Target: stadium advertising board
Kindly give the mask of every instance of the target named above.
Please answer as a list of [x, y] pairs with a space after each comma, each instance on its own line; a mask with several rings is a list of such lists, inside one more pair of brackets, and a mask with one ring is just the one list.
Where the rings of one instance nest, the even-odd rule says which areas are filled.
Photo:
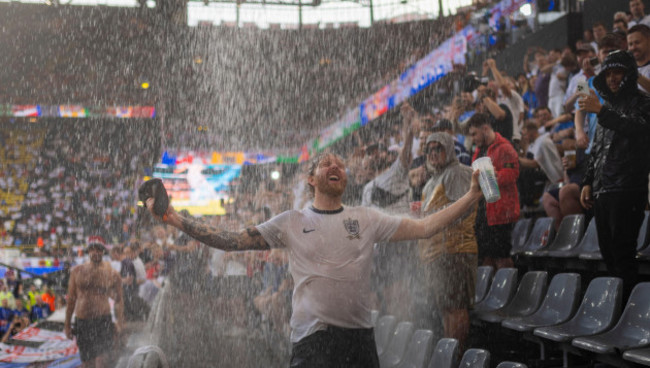
[[73, 118], [101, 117], [122, 118], [154, 118], [156, 115], [155, 107], [151, 106], [123, 106], [101, 107], [89, 107], [78, 105], [0, 105], [0, 116], [11, 117], [50, 117]]
[[244, 163], [245, 156], [244, 152], [177, 152], [165, 151], [162, 157], [161, 163], [154, 166], [153, 177], [161, 178], [171, 198], [171, 202], [176, 210], [187, 210], [193, 215], [222, 215], [227, 214], [224, 205], [229, 199], [228, 191], [233, 181], [240, 176], [241, 168]]

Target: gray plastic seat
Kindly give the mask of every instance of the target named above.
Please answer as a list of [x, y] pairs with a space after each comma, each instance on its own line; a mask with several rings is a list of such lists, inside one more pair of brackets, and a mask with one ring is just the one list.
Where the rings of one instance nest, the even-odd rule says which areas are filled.
[[517, 291], [510, 303], [500, 309], [493, 311], [481, 313], [477, 313], [477, 317], [484, 321], [492, 323], [499, 323], [508, 318], [521, 317], [530, 315], [538, 309], [546, 292], [548, 272], [542, 271], [531, 271], [524, 274], [517, 288]]
[[543, 217], [536, 220], [530, 236], [526, 242], [523, 249], [523, 254], [530, 255], [534, 252], [544, 248], [549, 245], [553, 241], [555, 234], [554, 226], [553, 225], [554, 219], [550, 217]]
[[650, 348], [644, 348], [640, 349], [634, 349], [623, 352], [623, 359], [629, 361], [645, 366], [650, 366]]
[[527, 365], [526, 365], [522, 363], [505, 361], [498, 364], [496, 368], [527, 368]]
[[431, 349], [433, 336], [433, 332], [430, 330], [416, 330], [413, 335], [402, 360], [402, 364], [398, 364], [400, 368], [425, 368], [431, 353]]
[[457, 359], [459, 355], [459, 344], [458, 340], [451, 338], [442, 338], [437, 343], [430, 361], [428, 368], [455, 368], [459, 365]]
[[489, 290], [484, 300], [474, 306], [473, 312], [477, 313], [497, 310], [505, 306], [511, 300], [514, 293], [517, 282], [517, 269], [513, 268], [502, 268], [496, 271], [496, 272]]
[[625, 350], [633, 349], [643, 347], [650, 344], [650, 304], [650, 282], [645, 282], [635, 285], [620, 319], [614, 328], [606, 332], [592, 336], [575, 338], [572, 342], [573, 346], [586, 350], [602, 354], [619, 354]]
[[390, 340], [390, 342], [381, 355], [379, 355], [380, 364], [381, 368], [386, 368], [395, 367], [399, 365], [404, 357], [407, 345], [411, 339], [414, 330], [413, 323], [405, 321], [399, 323], [395, 329]]
[[554, 240], [546, 249], [542, 249], [532, 253], [532, 256], [549, 256], [551, 251], [567, 251], [577, 247], [584, 233], [585, 227], [585, 217], [583, 214], [567, 215], [563, 218]]
[[587, 238], [587, 233], [585, 236], [579, 247], [579, 253], [578, 257], [581, 259], [590, 260], [602, 260], [602, 254], [600, 253], [600, 249], [598, 245], [597, 228], [595, 222], [595, 218], [592, 218], [591, 222], [589, 226], [591, 228], [593, 222], [593, 237], [590, 238], [588, 242], [584, 242], [584, 238]]
[[597, 234], [596, 226], [594, 217], [592, 218], [589, 223], [585, 232], [582, 238], [578, 244], [574, 248], [558, 250], [549, 250], [548, 256], [552, 257], [565, 258], [574, 258], [578, 257], [582, 253], [599, 252]]
[[502, 326], [511, 329], [522, 332], [531, 331], [535, 328], [556, 325], [567, 321], [573, 314], [577, 307], [580, 293], [580, 275], [576, 273], [562, 273], [554, 276], [550, 284], [543, 302], [539, 309], [530, 316], [506, 319], [502, 322]]
[[536, 328], [533, 334], [557, 342], [567, 342], [576, 337], [594, 335], [605, 331], [611, 328], [617, 320], [620, 314], [621, 309], [622, 291], [622, 279], [613, 277], [600, 277], [592, 280], [587, 289], [582, 302], [575, 316], [570, 320], [562, 324], [555, 326]]
[[650, 237], [648, 233], [648, 223], [650, 220], [650, 211], [645, 211], [645, 218], [640, 229], [637, 239], [637, 250], [639, 253], [637, 258], [646, 259], [650, 257], [650, 248], [647, 243], [650, 243]]
[[494, 274], [494, 270], [492, 266], [479, 266], [477, 270], [477, 280], [475, 289], [475, 293], [474, 304], [478, 303], [484, 299], [490, 286]]
[[487, 350], [479, 349], [467, 349], [463, 355], [459, 368], [489, 368], [490, 354]]
[[379, 318], [375, 327], [374, 331], [377, 350], [378, 355], [381, 355], [389, 343], [396, 325], [397, 321], [395, 316], [390, 315], [386, 315]]
[[517, 221], [514, 227], [512, 232], [511, 249], [511, 255], [514, 255], [523, 252], [524, 246], [529, 235], [532, 222], [532, 218], [525, 218]]

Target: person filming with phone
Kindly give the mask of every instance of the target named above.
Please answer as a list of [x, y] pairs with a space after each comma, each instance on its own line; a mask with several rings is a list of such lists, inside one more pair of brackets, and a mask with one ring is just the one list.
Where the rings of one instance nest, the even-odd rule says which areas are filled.
[[593, 85], [604, 102], [603, 104], [593, 91], [577, 100], [580, 111], [597, 114], [597, 123], [591, 154], [583, 180], [580, 200], [583, 207], [594, 210], [599, 246], [608, 271], [612, 276], [621, 277], [624, 283], [624, 298], [629, 295], [637, 280], [638, 267], [636, 257], [637, 236], [643, 220], [648, 197], [648, 174], [650, 170], [650, 148], [647, 143], [650, 138], [650, 98], [637, 88], [638, 71], [635, 60], [628, 52], [620, 50], [609, 54], [602, 63], [600, 73], [594, 78]]

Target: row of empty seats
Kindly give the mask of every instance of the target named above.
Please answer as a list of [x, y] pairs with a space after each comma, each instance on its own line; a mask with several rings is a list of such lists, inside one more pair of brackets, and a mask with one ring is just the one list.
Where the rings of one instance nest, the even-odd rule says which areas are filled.
[[[429, 330], [414, 330], [413, 323], [407, 321], [398, 323], [393, 315], [383, 316], [377, 319], [378, 313], [374, 312], [373, 319], [375, 326], [375, 337], [381, 368], [471, 368], [488, 368], [490, 364], [490, 352], [483, 349], [469, 349], [464, 352], [459, 362], [457, 357], [460, 357], [459, 344], [456, 339], [448, 338], [439, 339], [432, 351], [433, 332]], [[525, 364], [507, 361], [499, 363], [498, 368], [527, 368]]]
[[[556, 235], [553, 225], [554, 220], [549, 217], [543, 217], [536, 220], [533, 226], [533, 219], [529, 218], [519, 220], [513, 229], [511, 254], [535, 257], [578, 258], [588, 260], [599, 260], [603, 259], [598, 246], [598, 240], [595, 222], [593, 218], [586, 227], [586, 217], [582, 214], [564, 216]], [[637, 239], [637, 258], [644, 260], [650, 260], [650, 252], [648, 232], [649, 211], [646, 211], [644, 220]]]
[[630, 361], [650, 367], [650, 282], [643, 282], [636, 285], [621, 313], [623, 287], [621, 279], [613, 277], [598, 277], [591, 280], [581, 300], [581, 276], [576, 273], [561, 273], [554, 276], [548, 285], [548, 274], [544, 271], [532, 271], [525, 273], [518, 284], [518, 271], [514, 268], [499, 269], [492, 278], [493, 271], [491, 267], [483, 266], [479, 268], [472, 324], [479, 325], [484, 323], [499, 324], [507, 330], [523, 333], [531, 340], [540, 343], [540, 358], [544, 360], [544, 343], [554, 343], [563, 351], [565, 366], [568, 352], [583, 355], [596, 354], [595, 359], [604, 361], [621, 360]]

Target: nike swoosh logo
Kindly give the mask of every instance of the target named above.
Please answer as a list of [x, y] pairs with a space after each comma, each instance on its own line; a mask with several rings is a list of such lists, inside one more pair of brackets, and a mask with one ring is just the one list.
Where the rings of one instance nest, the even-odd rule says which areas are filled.
[[315, 231], [316, 229], [307, 230], [306, 228], [303, 228], [303, 233], [309, 233]]

